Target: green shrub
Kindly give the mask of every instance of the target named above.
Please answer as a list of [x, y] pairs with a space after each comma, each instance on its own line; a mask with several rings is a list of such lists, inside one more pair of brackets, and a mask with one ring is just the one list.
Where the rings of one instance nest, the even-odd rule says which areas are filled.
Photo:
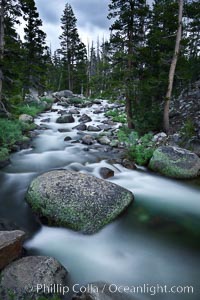
[[116, 109], [114, 110], [110, 110], [105, 113], [105, 116], [109, 117], [109, 116], [113, 118], [111, 119], [115, 122], [125, 123], [127, 122], [126, 115], [127, 114], [123, 113], [120, 111]]
[[51, 98], [45, 97], [41, 97], [40, 100], [48, 103], [52, 103], [55, 101]]
[[9, 157], [9, 152], [7, 148], [0, 148], [0, 162], [7, 160]]
[[3, 146], [8, 147], [14, 144], [15, 144], [15, 142], [22, 140], [23, 135], [22, 134], [22, 127], [19, 121], [16, 121], [4, 119], [0, 119], [0, 145]]
[[141, 137], [139, 136], [138, 132], [134, 131], [132, 131], [123, 128], [118, 131], [118, 137], [119, 141], [125, 143], [127, 147], [127, 155], [129, 159], [134, 160], [137, 164], [142, 165], [147, 165], [149, 161], [152, 156], [155, 149], [155, 145], [152, 141], [153, 134], [146, 134]]
[[35, 116], [39, 113], [43, 111], [43, 107], [41, 107], [38, 105], [29, 105], [24, 104], [22, 105], [16, 106], [15, 109], [15, 114], [18, 115], [22, 114], [26, 114], [30, 115], [34, 117]]
[[187, 120], [184, 125], [181, 131], [181, 136], [182, 134], [183, 138], [187, 140], [192, 138], [195, 134], [195, 127], [193, 121], [191, 119], [187, 119]]

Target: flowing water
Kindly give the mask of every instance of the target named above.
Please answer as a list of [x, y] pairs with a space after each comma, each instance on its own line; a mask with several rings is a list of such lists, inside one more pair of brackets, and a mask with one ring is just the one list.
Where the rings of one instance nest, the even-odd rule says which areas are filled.
[[[156, 286], [159, 293], [154, 292], [154, 288], [150, 291], [146, 288], [146, 293], [133, 294], [136, 299], [153, 299], [168, 300], [175, 299], [196, 300], [200, 298], [200, 270], [199, 247], [190, 244], [190, 239], [183, 241], [179, 240], [180, 234], [185, 234], [177, 227], [177, 223], [189, 224], [193, 228], [200, 226], [200, 190], [197, 186], [160, 177], [142, 168], [137, 170], [128, 170], [118, 164], [110, 165], [107, 160], [111, 154], [95, 149], [85, 151], [86, 146], [80, 143], [72, 143], [81, 137], [81, 133], [71, 129], [78, 123], [76, 115], [74, 124], [59, 124], [55, 123], [58, 116], [58, 112], [45, 112], [34, 121], [39, 125], [43, 125], [47, 128], [39, 131], [37, 136], [32, 143], [32, 148], [20, 151], [12, 155], [10, 165], [0, 171], [0, 216], [13, 221], [26, 230], [31, 233], [29, 240], [24, 244], [28, 254], [50, 255], [59, 260], [69, 272], [71, 284], [77, 283], [83, 285], [89, 282], [100, 281], [105, 281], [118, 286], [124, 285], [131, 286], [143, 285], [147, 287]], [[56, 168], [64, 168], [92, 174], [98, 177], [100, 168], [105, 166], [114, 170], [115, 176], [109, 180], [128, 189], [135, 194], [135, 203], [129, 207], [128, 211], [115, 221], [108, 225], [96, 234], [88, 236], [68, 229], [44, 226], [39, 223], [24, 199], [27, 188], [32, 179], [40, 173]], [[86, 113], [92, 117], [92, 121], [88, 123], [98, 125], [105, 117], [101, 114], [93, 114], [93, 110], [99, 107], [93, 104], [93, 107], [81, 109], [81, 114]], [[162, 229], [162, 223], [156, 223], [157, 215], [164, 215], [167, 219], [174, 220], [176, 224], [167, 221], [168, 230]], [[173, 286], [179, 286], [179, 293], [161, 293], [161, 287], [167, 285], [167, 289]], [[148, 218], [148, 212], [155, 216], [154, 223], [150, 222], [151, 226], [143, 226], [143, 221]], [[180, 293], [181, 286], [193, 286], [194, 293]], [[135, 222], [135, 210], [142, 210], [141, 223]], [[168, 232], [175, 227], [175, 235], [171, 238]], [[63, 141], [66, 136], [70, 136], [73, 140], [68, 142]], [[54, 103], [54, 109], [65, 109]], [[50, 118], [50, 122], [42, 122], [45, 118]], [[66, 132], [59, 132], [61, 128], [65, 128]]]

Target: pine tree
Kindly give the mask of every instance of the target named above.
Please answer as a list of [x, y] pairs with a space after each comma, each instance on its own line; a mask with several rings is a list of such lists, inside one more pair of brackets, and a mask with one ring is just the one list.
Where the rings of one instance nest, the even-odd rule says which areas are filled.
[[77, 90], [78, 88], [75, 83], [75, 77], [78, 71], [79, 67], [83, 67], [86, 77], [86, 48], [84, 44], [80, 40], [78, 32], [76, 25], [77, 20], [72, 9], [71, 5], [66, 4], [63, 14], [61, 18], [61, 27], [63, 32], [60, 37], [61, 42], [61, 46], [60, 53], [62, 54], [63, 58], [64, 72], [63, 72], [66, 77], [66, 82], [65, 86], [70, 90], [76, 89]]
[[16, 19], [21, 15], [20, 6], [17, 0], [1, 0], [0, 5], [0, 68], [0, 103], [3, 110], [8, 114], [5, 105], [6, 100], [6, 96], [11, 95], [15, 87], [18, 87], [18, 93], [20, 89], [20, 82], [18, 81], [19, 75], [19, 68], [18, 61], [20, 65], [21, 43], [16, 32], [15, 26], [19, 21]]
[[21, 0], [22, 9], [24, 13], [23, 17], [26, 22], [26, 25], [24, 29], [25, 34], [24, 39], [25, 39], [24, 48], [26, 53], [26, 57], [25, 62], [26, 62], [24, 71], [25, 75], [24, 82], [24, 86], [25, 90], [29, 90], [32, 86], [37, 89], [42, 93], [45, 88], [45, 76], [47, 52], [46, 41], [46, 35], [41, 28], [42, 22], [37, 11], [34, 0]]
[[139, 105], [139, 98], [137, 92], [134, 91], [133, 85], [137, 85], [139, 78], [140, 69], [143, 68], [139, 58], [140, 49], [144, 46], [145, 42], [145, 24], [149, 9], [147, 4], [145, 0], [137, 1], [139, 0], [130, 0], [126, 1], [120, 0], [112, 0], [108, 7], [110, 12], [108, 16], [109, 19], [114, 18], [115, 20], [113, 24], [110, 29], [112, 33], [111, 42], [114, 48], [114, 65], [118, 66], [117, 71], [121, 73], [125, 84], [124, 86], [126, 99], [126, 109], [128, 124], [128, 128], [134, 128], [135, 125], [133, 120]]

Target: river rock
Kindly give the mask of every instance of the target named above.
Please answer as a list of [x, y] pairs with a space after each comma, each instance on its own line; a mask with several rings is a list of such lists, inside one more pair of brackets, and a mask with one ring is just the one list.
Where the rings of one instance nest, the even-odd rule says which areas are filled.
[[106, 179], [114, 176], [114, 171], [106, 167], [102, 167], [99, 172], [102, 178]]
[[92, 120], [87, 114], [83, 114], [79, 119], [78, 121], [81, 122], [86, 123], [92, 121]]
[[102, 130], [98, 127], [91, 125], [89, 125], [87, 129], [88, 131], [95, 132], [101, 131]]
[[[135, 296], [134, 298], [129, 294], [125, 291], [116, 291], [117, 285], [104, 282], [94, 282], [86, 285], [85, 286], [86, 291], [84, 292], [80, 292], [80, 291], [75, 295], [72, 298], [72, 300], [136, 300]], [[125, 286], [124, 284], [124, 288], [126, 288]]]
[[71, 114], [80, 114], [79, 110], [75, 109], [70, 109], [69, 112]]
[[25, 232], [24, 232], [20, 230], [16, 230], [12, 231], [0, 231], [0, 270], [2, 269], [11, 262], [20, 256], [22, 252], [22, 243], [25, 237]]
[[64, 141], [69, 141], [73, 139], [69, 136], [66, 136], [64, 139]]
[[103, 145], [109, 145], [111, 141], [107, 136], [103, 136], [99, 138], [98, 137], [98, 142]]
[[32, 123], [34, 121], [33, 117], [27, 114], [21, 114], [19, 117], [19, 121], [21, 121], [27, 123]]
[[[48, 292], [47, 287], [51, 287], [61, 286], [63, 287], [67, 285], [67, 272], [65, 268], [55, 259], [51, 257], [41, 256], [28, 256], [20, 259], [14, 262], [9, 265], [3, 270], [1, 274], [0, 291], [0, 299], [8, 300], [12, 299], [16, 300], [29, 299], [40, 299], [45, 296], [48, 298], [52, 298], [53, 294]], [[64, 299], [63, 295], [59, 295], [58, 293], [54, 293], [60, 298], [58, 299]], [[46, 287], [46, 294], [45, 291], [45, 285]]]
[[154, 152], [149, 164], [149, 168], [154, 171], [173, 178], [188, 179], [197, 177], [200, 173], [200, 159], [196, 154], [189, 151], [188, 150], [176, 147], [168, 146], [164, 146], [157, 148]]
[[56, 92], [52, 94], [53, 97], [58, 98], [65, 98], [72, 97], [73, 96], [73, 92], [69, 90], [61, 90], [63, 91]]
[[84, 131], [87, 130], [87, 126], [83, 123], [82, 123], [72, 128], [80, 131]]
[[134, 170], [137, 169], [137, 168], [134, 162], [129, 160], [130, 159], [125, 159], [127, 158], [123, 159], [121, 163], [122, 165], [123, 166], [128, 169]]
[[89, 135], [84, 135], [82, 138], [82, 143], [88, 145], [92, 145], [94, 143], [94, 139], [93, 136]]
[[32, 208], [39, 216], [44, 217], [49, 224], [54, 224], [60, 226], [64, 226], [69, 227], [75, 230], [90, 234], [96, 232], [113, 220], [133, 201], [133, 194], [127, 190], [113, 183], [105, 181], [90, 175], [67, 170], [54, 170], [43, 174], [34, 179], [30, 185], [25, 198]]
[[73, 117], [71, 114], [65, 114], [67, 115], [63, 115], [59, 117], [56, 121], [56, 123], [71, 123], [75, 122], [74, 118]]

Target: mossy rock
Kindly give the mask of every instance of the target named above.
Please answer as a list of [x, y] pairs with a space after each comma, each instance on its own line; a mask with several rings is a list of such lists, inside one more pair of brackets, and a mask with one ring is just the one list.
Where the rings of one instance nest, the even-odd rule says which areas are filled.
[[168, 146], [164, 146], [157, 148], [154, 152], [149, 164], [149, 168], [154, 171], [160, 173], [169, 177], [181, 179], [187, 179], [194, 178], [200, 175], [200, 158], [196, 154], [184, 149], [176, 147]]
[[34, 211], [37, 214], [50, 224], [68, 227], [89, 234], [94, 233], [113, 220], [133, 201], [133, 194], [127, 190], [115, 184], [95, 177], [90, 175], [72, 171], [64, 170], [55, 170], [43, 174], [34, 179], [30, 185], [26, 195], [26, 199]]

